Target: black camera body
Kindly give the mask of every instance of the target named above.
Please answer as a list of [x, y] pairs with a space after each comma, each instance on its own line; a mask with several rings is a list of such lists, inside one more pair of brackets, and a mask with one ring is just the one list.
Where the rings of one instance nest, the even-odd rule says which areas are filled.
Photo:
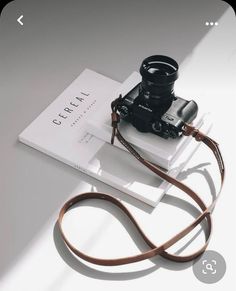
[[156, 55], [146, 58], [143, 62], [140, 68], [140, 73], [142, 76], [142, 81], [137, 85], [126, 95], [122, 99], [117, 106], [121, 118], [129, 122], [140, 132], [151, 132], [164, 138], [176, 138], [180, 136], [182, 132], [182, 128], [185, 123], [191, 123], [197, 115], [198, 109], [197, 103], [192, 100], [188, 101], [180, 97], [175, 96], [174, 91], [174, 83], [178, 76], [178, 64], [172, 59], [168, 57], [160, 55]]

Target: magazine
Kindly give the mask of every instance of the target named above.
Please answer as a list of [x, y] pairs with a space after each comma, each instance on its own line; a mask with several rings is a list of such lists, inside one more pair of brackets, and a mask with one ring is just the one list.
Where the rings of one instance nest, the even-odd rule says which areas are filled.
[[[153, 206], [156, 206], [170, 185], [159, 178], [153, 173], [144, 167], [128, 152], [110, 144], [88, 132], [86, 128], [88, 121], [99, 111], [104, 110], [104, 99], [106, 99], [119, 89], [120, 83], [86, 68], [65, 90], [19, 135], [19, 140], [27, 145], [32, 147], [69, 165], [140, 200]], [[169, 174], [175, 176], [182, 170], [199, 145], [192, 139], [190, 139], [189, 145], [176, 160], [168, 171]], [[208, 131], [210, 127], [209, 119], [205, 118], [203, 124], [203, 130]]]

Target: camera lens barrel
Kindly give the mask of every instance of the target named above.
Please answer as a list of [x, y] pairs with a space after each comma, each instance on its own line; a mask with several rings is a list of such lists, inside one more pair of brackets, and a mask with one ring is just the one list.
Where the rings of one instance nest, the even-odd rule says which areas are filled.
[[160, 103], [167, 102], [173, 100], [174, 96], [174, 83], [178, 77], [178, 70], [179, 66], [175, 60], [169, 57], [162, 55], [153, 55], [143, 60], [140, 69], [140, 73], [142, 77], [141, 88], [143, 95], [146, 99], [152, 99], [152, 102], [156, 102]]
[[155, 84], [158, 85], [163, 86], [168, 85], [173, 83], [177, 80], [178, 76], [178, 70], [179, 66], [175, 60], [169, 57], [162, 55], [154, 55], [144, 59], [141, 65], [140, 69], [140, 73], [145, 80]]

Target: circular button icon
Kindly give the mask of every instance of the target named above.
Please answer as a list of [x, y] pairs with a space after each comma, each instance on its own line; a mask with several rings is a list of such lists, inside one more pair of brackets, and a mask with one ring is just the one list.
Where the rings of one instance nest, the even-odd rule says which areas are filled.
[[210, 251], [205, 251], [205, 253], [194, 261], [193, 264], [193, 272], [196, 278], [200, 281], [204, 283], [209, 284], [215, 283], [222, 279], [226, 271], [226, 263], [222, 255], [215, 251], [208, 250]]

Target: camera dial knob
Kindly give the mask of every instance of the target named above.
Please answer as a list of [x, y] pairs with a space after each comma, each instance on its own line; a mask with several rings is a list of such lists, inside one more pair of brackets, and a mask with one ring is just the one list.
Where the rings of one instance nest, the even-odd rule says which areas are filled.
[[161, 122], [157, 122], [159, 121], [152, 123], [152, 128], [154, 132], [160, 133], [162, 130], [162, 126]]
[[150, 97], [150, 91], [145, 91], [144, 96], [144, 97], [147, 101]]
[[178, 135], [174, 130], [170, 130], [169, 133], [170, 137], [173, 138], [177, 138], [178, 136]]

